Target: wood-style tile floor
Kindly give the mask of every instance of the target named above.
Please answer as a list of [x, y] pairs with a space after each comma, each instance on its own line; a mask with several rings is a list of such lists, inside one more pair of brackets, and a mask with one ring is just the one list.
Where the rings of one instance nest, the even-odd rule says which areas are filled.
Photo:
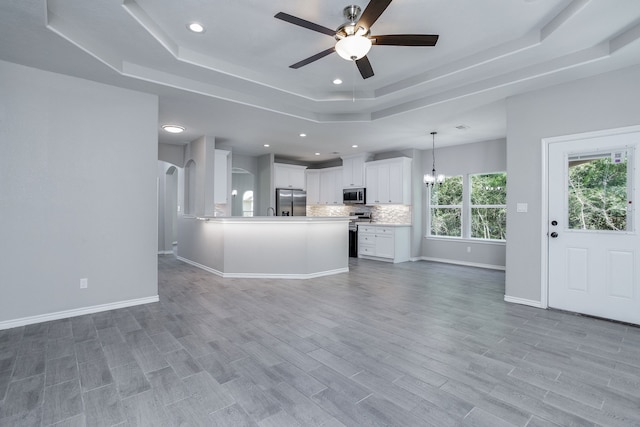
[[502, 272], [425, 262], [391, 264], [352, 259], [350, 273], [303, 281], [289, 280], [223, 279], [180, 262], [170, 255], [159, 257], [159, 303], [0, 331], [0, 426], [235, 426], [536, 426], [640, 426], [640, 328], [553, 311], [547, 311], [503, 302], [504, 276]]

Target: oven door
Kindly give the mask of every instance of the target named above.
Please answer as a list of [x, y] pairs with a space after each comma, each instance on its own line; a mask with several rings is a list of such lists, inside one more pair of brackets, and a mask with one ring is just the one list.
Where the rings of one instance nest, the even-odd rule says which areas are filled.
[[349, 257], [356, 257], [357, 259], [358, 253], [358, 244], [357, 229], [357, 225], [354, 224], [349, 226]]

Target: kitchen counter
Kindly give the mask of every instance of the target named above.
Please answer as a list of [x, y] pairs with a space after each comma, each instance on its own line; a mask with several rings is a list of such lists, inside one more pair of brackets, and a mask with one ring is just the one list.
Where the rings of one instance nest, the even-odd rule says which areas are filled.
[[348, 217], [310, 217], [300, 216], [283, 217], [266, 216], [262, 217], [236, 217], [182, 218], [179, 222], [179, 231], [180, 239], [188, 239], [195, 244], [183, 249], [178, 241], [178, 258], [186, 262], [223, 277], [303, 279], [348, 272]]

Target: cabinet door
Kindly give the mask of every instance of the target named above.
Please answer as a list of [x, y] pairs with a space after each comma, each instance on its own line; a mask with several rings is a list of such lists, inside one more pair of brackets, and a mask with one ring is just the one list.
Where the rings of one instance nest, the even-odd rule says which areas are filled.
[[275, 188], [286, 188], [305, 189], [305, 167], [292, 165], [274, 164], [274, 184]]
[[401, 204], [405, 203], [404, 196], [404, 169], [402, 163], [393, 163], [389, 165], [389, 194], [388, 203]]
[[379, 203], [378, 198], [378, 184], [379, 166], [375, 165], [367, 165], [365, 170], [366, 178], [366, 204], [370, 204]]
[[393, 259], [395, 254], [394, 247], [394, 238], [393, 234], [381, 234], [377, 233], [375, 241], [375, 255], [379, 257], [388, 258]]
[[305, 190], [305, 169], [293, 168], [290, 171], [290, 180], [291, 188], [301, 189]]
[[326, 204], [335, 204], [336, 202], [335, 194], [336, 182], [336, 175], [335, 171], [331, 170], [332, 171], [322, 171], [320, 179], [320, 199], [321, 203]]
[[383, 204], [387, 203], [391, 203], [390, 192], [390, 165], [387, 163], [378, 166], [377, 189], [378, 192], [377, 197], [377, 203]]
[[312, 171], [307, 171], [306, 176], [307, 199], [307, 203], [314, 205], [320, 204], [321, 197], [320, 192], [320, 172]]

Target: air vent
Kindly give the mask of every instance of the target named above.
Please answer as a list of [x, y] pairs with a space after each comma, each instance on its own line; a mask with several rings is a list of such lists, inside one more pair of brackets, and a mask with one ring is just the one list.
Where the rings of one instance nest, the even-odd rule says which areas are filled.
[[455, 128], [462, 131], [470, 129], [470, 126], [464, 125], [465, 124], [461, 124], [455, 127]]

